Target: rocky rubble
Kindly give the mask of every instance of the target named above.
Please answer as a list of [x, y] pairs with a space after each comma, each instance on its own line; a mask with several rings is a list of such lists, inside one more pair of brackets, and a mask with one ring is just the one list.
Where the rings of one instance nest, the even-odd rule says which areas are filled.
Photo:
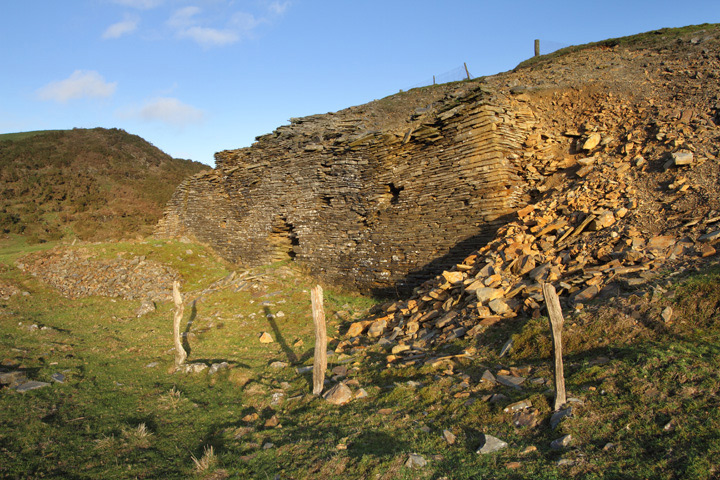
[[[488, 79], [500, 90], [507, 88], [519, 101], [527, 103], [538, 120], [521, 148], [513, 152], [524, 181], [524, 195], [531, 200], [498, 230], [494, 239], [451, 268], [420, 286], [410, 299], [389, 304], [376, 316], [350, 325], [341, 350], [362, 344], [361, 335], [389, 346], [388, 362], [407, 364], [437, 361], [426, 354], [427, 349], [464, 337], [476, 337], [491, 325], [521, 315], [538, 316], [543, 308], [542, 282], [553, 282], [566, 308], [578, 310], [593, 299], [617, 295], [665, 272], [693, 268], [716, 254], [716, 243], [720, 238], [720, 164], [718, 158], [720, 92], [717, 83], [702, 80], [720, 76], [718, 37], [708, 36], [699, 47], [642, 52], [585, 52], [562, 62], [579, 62], [569, 71], [576, 75], [591, 75], [598, 58], [626, 60], [606, 78], [599, 74], [573, 89], [550, 88], [542, 83], [559, 77], [558, 72], [539, 69]], [[644, 82], [621, 83], [631, 66], [645, 64]], [[572, 78], [562, 77], [557, 84], [572, 82]], [[518, 89], [520, 80], [529, 85]]]
[[131, 300], [142, 299], [152, 301], [167, 301], [171, 299], [173, 281], [179, 278], [179, 274], [166, 266], [142, 257], [104, 259], [94, 257], [88, 249], [65, 249], [57, 248], [46, 252], [25, 257], [16, 265], [22, 270], [30, 273], [58, 290], [63, 296], [73, 299], [95, 295], [120, 298]]

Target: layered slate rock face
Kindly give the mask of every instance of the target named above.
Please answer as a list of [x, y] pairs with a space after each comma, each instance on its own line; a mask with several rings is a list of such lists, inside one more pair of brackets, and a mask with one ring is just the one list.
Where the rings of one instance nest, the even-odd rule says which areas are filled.
[[520, 202], [520, 179], [512, 152], [521, 146], [536, 120], [530, 110], [508, 96], [498, 95], [479, 82], [441, 88], [424, 108], [396, 96], [332, 114], [295, 119], [247, 148], [216, 153], [217, 169], [191, 177], [177, 189], [157, 230], [158, 236], [187, 236], [212, 245], [225, 259], [249, 266], [287, 259], [304, 264], [323, 281], [354, 289], [384, 293], [406, 290], [465, 257], [466, 253], [484, 245]]

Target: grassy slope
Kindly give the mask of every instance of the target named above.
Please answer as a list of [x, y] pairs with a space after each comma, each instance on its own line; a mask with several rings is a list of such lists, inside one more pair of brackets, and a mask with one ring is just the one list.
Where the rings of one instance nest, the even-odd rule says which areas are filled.
[[120, 130], [94, 129], [90, 130], [77, 129], [69, 131], [47, 131], [0, 135], [0, 196], [4, 199], [0, 205], [0, 228], [7, 233], [21, 233], [36, 241], [46, 241], [68, 236], [76, 236], [90, 241], [114, 238], [129, 238], [150, 233], [177, 185], [186, 177], [208, 167], [198, 163], [185, 160], [173, 159], [139, 137]]
[[[661, 296], [637, 292], [637, 319], [611, 308], [566, 319], [567, 383], [569, 392], [585, 402], [554, 432], [548, 426], [552, 400], [546, 384], [529, 385], [520, 390], [480, 382], [484, 368], [531, 368], [530, 377], [552, 378], [547, 319], [528, 320], [515, 334], [515, 353], [501, 360], [493, 343], [471, 345], [460, 341], [445, 352], [454, 354], [469, 346], [478, 349], [476, 356], [443, 365], [384, 369], [386, 352], [375, 345], [363, 355], [331, 357], [331, 368], [342, 363], [370, 396], [338, 408], [309, 395], [309, 375], [299, 375], [293, 367], [270, 369], [271, 361], [310, 365], [313, 341], [308, 279], [280, 264], [253, 271], [258, 289], [214, 292], [198, 303], [190, 330], [190, 362], [230, 362], [233, 368], [211, 376], [168, 373], [173, 359], [170, 334], [172, 305], [159, 303], [157, 312], [135, 319], [137, 303], [96, 297], [70, 302], [14, 268], [13, 261], [34, 248], [7, 240], [0, 251], [0, 280], [12, 282], [31, 294], [0, 302], [0, 358], [20, 362], [31, 378], [48, 382], [52, 373], [65, 372], [67, 382], [22, 394], [4, 388], [0, 393], [0, 477], [137, 478], [235, 478], [453, 478], [561, 478], [570, 474], [583, 478], [712, 478], [720, 448], [720, 411], [717, 404], [720, 272], [717, 268], [682, 281]], [[229, 271], [201, 246], [151, 240], [146, 242], [92, 245], [98, 256], [137, 254], [166, 263], [181, 271], [188, 289], [202, 289]], [[372, 301], [326, 292], [330, 335], [337, 337], [339, 311], [349, 316], [370, 306]], [[528, 398], [539, 411], [539, 426], [516, 428], [503, 408], [511, 402]], [[507, 440], [511, 447], [495, 455], [476, 455], [482, 432]], [[550, 450], [549, 442], [568, 432], [576, 439], [568, 452]], [[403, 466], [410, 452], [420, 453], [430, 464], [417, 471]], [[676, 321], [666, 325], [656, 312], [667, 305], [675, 307]], [[207, 469], [198, 472], [193, 457], [200, 463], [209, 447], [214, 447]], [[495, 405], [482, 400], [484, 394], [501, 393], [509, 398]], [[277, 342], [265, 346], [256, 341], [260, 332], [269, 331]], [[450, 447], [440, 435], [449, 428], [458, 438]], [[509, 333], [500, 325], [488, 333], [504, 340]], [[265, 427], [265, 421], [275, 415], [283, 427]], [[274, 392], [285, 394], [280, 405], [271, 405]], [[557, 466], [562, 457], [577, 462], [571, 466]], [[51, 330], [27, 330], [32, 323]], [[266, 313], [285, 314], [270, 321]], [[523, 455], [529, 445], [538, 450]], [[595, 364], [602, 355], [609, 363]]]
[[694, 25], [677, 28], [664, 28], [625, 37], [608, 39], [597, 42], [563, 48], [546, 55], [542, 55], [525, 60], [518, 65], [515, 69], [534, 67], [540, 64], [552, 61], [567, 54], [587, 49], [596, 48], [612, 48], [618, 46], [623, 46], [637, 48], [657, 47], [661, 43], [675, 40], [690, 33], [700, 32], [706, 29], [712, 29], [717, 28], [719, 24], [707, 24]]

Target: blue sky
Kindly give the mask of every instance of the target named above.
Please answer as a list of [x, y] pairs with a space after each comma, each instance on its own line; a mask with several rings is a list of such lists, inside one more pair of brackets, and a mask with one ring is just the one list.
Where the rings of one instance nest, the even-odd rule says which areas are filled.
[[117, 127], [144, 138], [174, 157], [189, 158], [212, 165], [214, 151], [251, 145], [255, 137], [272, 131], [290, 118], [338, 110], [378, 99], [432, 81], [432, 76], [455, 72], [466, 62], [472, 76], [490, 75], [511, 69], [533, 54], [533, 40], [538, 37], [544, 45], [562, 46], [579, 44], [667, 27], [720, 22], [720, 1], [714, 0], [676, 2], [667, 0], [542, 1], [414, 0], [332, 0], [12, 0], [0, 5], [0, 133], [50, 129]]

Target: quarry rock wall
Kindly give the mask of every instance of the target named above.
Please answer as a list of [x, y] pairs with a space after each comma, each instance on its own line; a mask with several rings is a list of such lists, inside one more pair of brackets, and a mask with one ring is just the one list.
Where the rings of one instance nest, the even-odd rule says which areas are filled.
[[424, 107], [395, 111], [391, 120], [378, 104], [374, 118], [388, 117], [372, 124], [373, 115], [358, 107], [339, 112], [290, 120], [290, 124], [258, 139], [251, 147], [217, 153], [215, 170], [192, 176], [176, 190], [157, 229], [158, 237], [188, 237], [209, 244], [226, 259], [249, 267], [292, 258], [324, 282], [351, 289], [384, 294], [407, 290], [464, 258], [468, 252], [483, 246], [513, 211], [523, 203], [516, 153], [536, 121], [532, 111], [522, 102], [496, 93], [479, 84], [467, 83]]

